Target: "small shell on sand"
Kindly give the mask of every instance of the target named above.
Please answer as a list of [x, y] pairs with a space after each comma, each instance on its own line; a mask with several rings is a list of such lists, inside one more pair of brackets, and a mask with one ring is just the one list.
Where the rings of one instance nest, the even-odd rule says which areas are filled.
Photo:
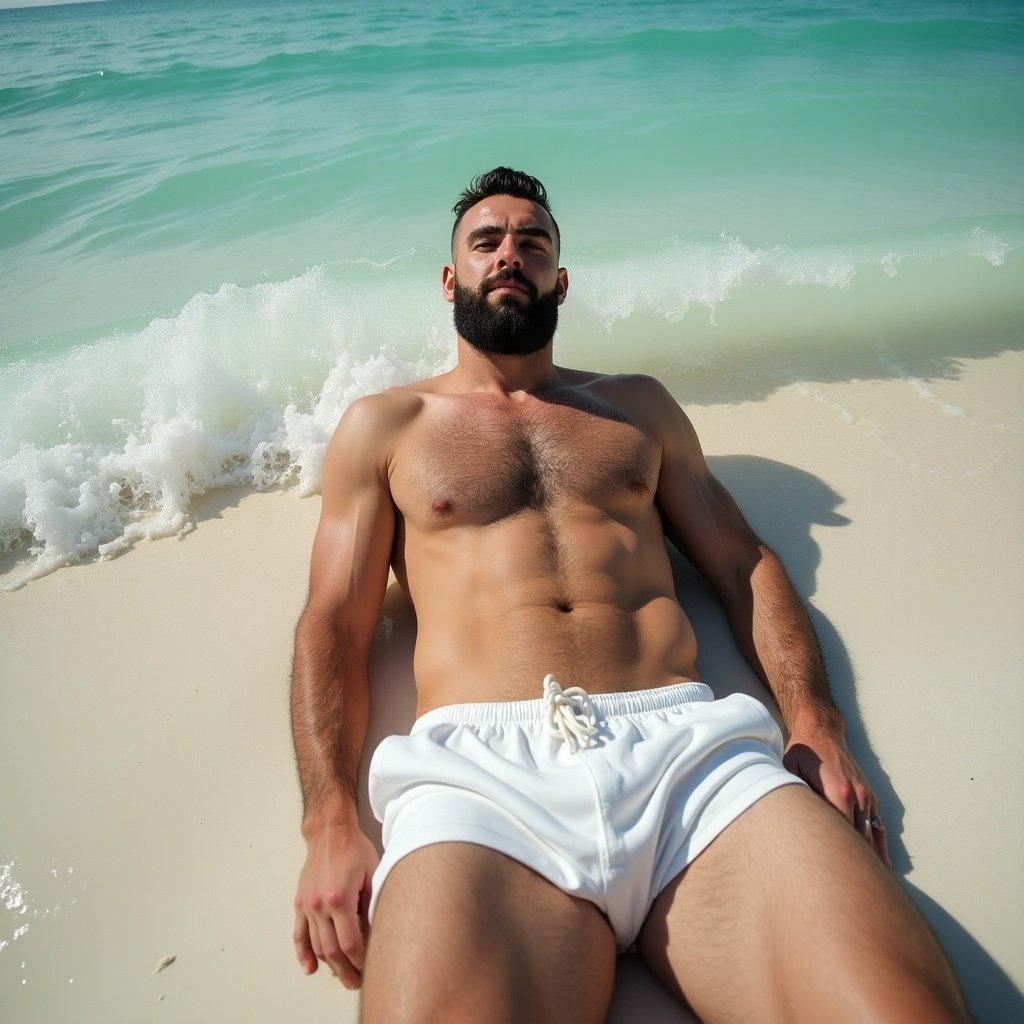
[[164, 956], [158, 963], [153, 973], [158, 973], [175, 962], [176, 956]]

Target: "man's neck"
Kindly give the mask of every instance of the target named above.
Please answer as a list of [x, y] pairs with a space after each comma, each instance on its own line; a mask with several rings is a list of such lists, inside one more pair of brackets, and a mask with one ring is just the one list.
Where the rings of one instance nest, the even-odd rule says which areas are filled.
[[451, 372], [451, 380], [459, 392], [481, 391], [507, 397], [517, 392], [531, 393], [556, 387], [563, 383], [563, 378], [552, 360], [552, 347], [550, 343], [542, 349], [527, 355], [508, 355], [480, 352], [459, 335], [458, 340], [459, 363]]

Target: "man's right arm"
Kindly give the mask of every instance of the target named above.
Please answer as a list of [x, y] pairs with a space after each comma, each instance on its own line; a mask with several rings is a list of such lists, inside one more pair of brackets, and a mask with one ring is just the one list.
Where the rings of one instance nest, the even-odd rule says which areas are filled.
[[387, 456], [393, 426], [393, 396], [371, 395], [354, 401], [345, 411], [325, 452], [321, 514], [313, 544], [308, 600], [296, 627], [291, 692], [291, 724], [303, 802], [302, 832], [309, 851], [296, 896], [296, 950], [307, 973], [316, 969], [316, 959], [325, 959], [347, 987], [357, 987], [365, 948], [356, 909], [362, 891], [364, 899], [378, 854], [358, 824], [357, 790], [360, 764], [369, 716], [368, 656], [386, 590], [396, 517], [388, 485]]

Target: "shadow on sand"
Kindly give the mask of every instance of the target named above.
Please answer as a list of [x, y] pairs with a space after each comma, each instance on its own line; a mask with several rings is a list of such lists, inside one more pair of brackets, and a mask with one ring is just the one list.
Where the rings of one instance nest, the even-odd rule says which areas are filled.
[[[958, 921], [904, 878], [913, 865], [902, 841], [904, 806], [874, 752], [857, 703], [852, 667], [842, 640], [825, 617], [806, 601], [815, 594], [820, 552], [810, 533], [813, 525], [843, 527], [851, 521], [836, 511], [843, 497], [812, 474], [762, 458], [735, 456], [709, 459], [712, 471], [734, 496], [756, 533], [778, 553], [796, 590], [805, 602], [825, 659], [831, 689], [847, 723], [847, 743], [878, 798], [880, 811], [887, 824], [889, 850], [896, 875], [939, 939], [960, 980], [972, 1012], [978, 1021], [1024, 1019], [1024, 998], [1004, 971]], [[415, 718], [416, 698], [412, 667], [416, 630], [415, 612], [395, 581], [388, 588], [370, 659], [371, 713], [361, 769], [360, 796], [363, 829], [381, 852], [381, 828], [368, 806], [367, 773], [372, 754], [385, 735], [407, 733]], [[714, 592], [684, 557], [668, 544], [677, 597], [692, 622], [700, 644], [700, 675], [721, 698], [740, 690], [763, 700], [781, 726], [782, 720], [774, 700], [740, 653]], [[608, 1024], [624, 1024], [641, 1019], [652, 1024], [691, 1024], [698, 1019], [682, 1008], [646, 966], [637, 951], [620, 954]]]

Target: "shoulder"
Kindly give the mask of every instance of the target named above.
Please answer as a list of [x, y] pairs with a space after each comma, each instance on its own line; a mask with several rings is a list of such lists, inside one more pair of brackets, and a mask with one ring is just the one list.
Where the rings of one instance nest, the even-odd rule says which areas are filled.
[[424, 405], [424, 397], [401, 386], [397, 386], [355, 398], [344, 410], [327, 445], [324, 461], [355, 460], [367, 467], [374, 466], [382, 480], [390, 478], [390, 469], [397, 443], [405, 428], [418, 416]]
[[572, 386], [580, 386], [591, 387], [615, 394], [625, 399], [637, 398], [642, 399], [653, 399], [661, 403], [674, 401], [668, 389], [654, 376], [642, 373], [602, 373], [594, 371], [560, 369]]
[[626, 399], [654, 400], [661, 404], [676, 404], [669, 390], [656, 378], [648, 374], [638, 373], [608, 373], [559, 367], [560, 372], [566, 380], [568, 386], [591, 388]]
[[693, 429], [682, 407], [666, 385], [653, 375], [642, 373], [622, 373], [609, 376], [610, 386], [614, 388], [617, 401], [661, 440], [679, 429], [680, 425]]
[[650, 374], [638, 373], [622, 373], [614, 376], [620, 388], [631, 395], [643, 399], [656, 402], [660, 405], [677, 404], [669, 389], [657, 378]]
[[371, 430], [375, 428], [397, 426], [416, 416], [424, 404], [423, 396], [402, 386], [395, 386], [376, 393], [372, 393], [356, 398], [346, 407], [338, 424], [339, 429], [342, 424], [360, 430]]

